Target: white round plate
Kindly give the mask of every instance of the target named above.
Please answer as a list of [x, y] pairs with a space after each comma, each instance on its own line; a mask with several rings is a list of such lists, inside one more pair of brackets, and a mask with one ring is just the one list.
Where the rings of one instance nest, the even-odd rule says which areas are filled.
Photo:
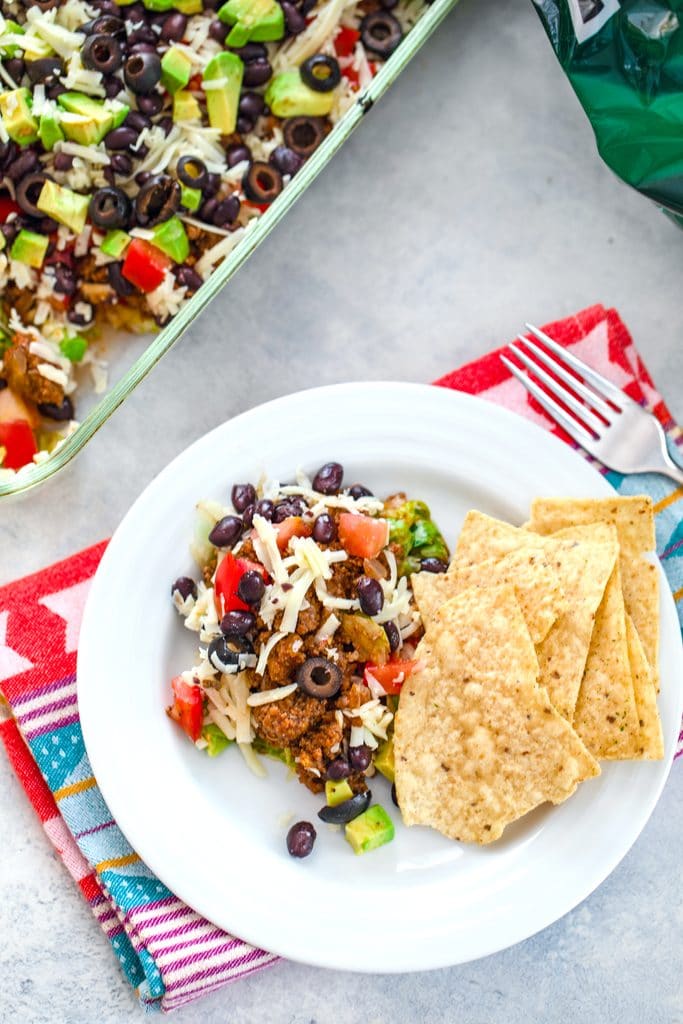
[[[502, 840], [483, 849], [455, 843], [428, 829], [403, 827], [384, 778], [372, 779], [373, 798], [391, 813], [397, 825], [395, 841], [371, 853], [356, 857], [342, 835], [316, 819], [321, 803], [274, 761], [266, 760], [268, 779], [253, 777], [234, 746], [213, 760], [195, 749], [165, 714], [172, 676], [192, 664], [196, 636], [185, 630], [169, 599], [172, 579], [195, 571], [188, 550], [195, 502], [204, 497], [227, 501], [231, 484], [267, 475], [286, 481], [300, 465], [311, 472], [330, 459], [344, 463], [347, 481], [361, 480], [381, 496], [400, 490], [427, 501], [451, 546], [466, 512], [472, 507], [521, 525], [536, 495], [604, 496], [614, 493], [608, 483], [571, 449], [521, 418], [482, 401], [437, 387], [389, 383], [329, 386], [278, 399], [223, 424], [184, 451], [144, 490], [115, 533], [93, 582], [81, 633], [78, 663], [78, 696], [86, 747], [103, 796], [130, 843], [167, 887], [208, 919], [249, 942], [297, 960], [328, 967], [377, 972], [399, 972], [453, 965], [503, 949], [552, 923], [591, 893], [626, 854], [653, 810], [669, 770], [680, 719], [683, 660], [674, 603], [662, 578], [660, 707], [666, 742], [665, 761], [610, 763], [561, 807], [541, 808], [507, 829]], [[302, 862], [289, 857], [285, 845], [287, 815], [316, 822], [318, 837], [313, 854]]]

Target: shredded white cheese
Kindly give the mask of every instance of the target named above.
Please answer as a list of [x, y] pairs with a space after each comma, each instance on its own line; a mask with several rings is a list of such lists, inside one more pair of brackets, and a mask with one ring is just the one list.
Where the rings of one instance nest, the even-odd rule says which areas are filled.
[[251, 694], [247, 699], [247, 704], [251, 707], [256, 707], [284, 699], [297, 690], [297, 683], [293, 683], [266, 691], [261, 691]]

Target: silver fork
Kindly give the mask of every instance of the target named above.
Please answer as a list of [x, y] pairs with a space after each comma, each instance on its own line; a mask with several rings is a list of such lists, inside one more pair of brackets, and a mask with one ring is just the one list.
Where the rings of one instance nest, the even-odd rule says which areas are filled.
[[641, 406], [606, 378], [565, 349], [538, 328], [527, 323], [526, 327], [553, 355], [522, 335], [518, 335], [519, 344], [511, 343], [508, 348], [527, 371], [502, 354], [501, 360], [509, 370], [537, 400], [551, 418], [581, 447], [608, 467], [620, 473], [659, 472], [683, 485], [683, 470], [671, 459], [662, 426], [653, 414]]

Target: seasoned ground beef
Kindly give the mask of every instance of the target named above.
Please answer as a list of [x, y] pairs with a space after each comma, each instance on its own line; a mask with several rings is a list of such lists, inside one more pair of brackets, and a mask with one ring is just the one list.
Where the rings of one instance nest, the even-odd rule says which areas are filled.
[[327, 709], [326, 703], [297, 691], [291, 695], [281, 700], [252, 709], [252, 719], [258, 735], [269, 744], [278, 748], [291, 748], [293, 744], [324, 717]]
[[29, 351], [31, 337], [25, 334], [18, 333], [14, 336], [12, 344], [6, 352], [3, 361], [3, 375], [8, 385], [14, 392], [32, 403], [60, 405], [64, 398], [64, 390], [60, 385], [42, 375], [38, 368], [43, 360]]

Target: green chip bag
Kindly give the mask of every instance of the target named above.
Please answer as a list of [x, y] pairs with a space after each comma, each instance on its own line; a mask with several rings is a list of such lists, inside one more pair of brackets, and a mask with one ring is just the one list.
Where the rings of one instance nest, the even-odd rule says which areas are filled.
[[590, 120], [602, 158], [619, 177], [658, 204], [683, 225], [683, 180], [683, 0], [533, 0], [556, 54]]

